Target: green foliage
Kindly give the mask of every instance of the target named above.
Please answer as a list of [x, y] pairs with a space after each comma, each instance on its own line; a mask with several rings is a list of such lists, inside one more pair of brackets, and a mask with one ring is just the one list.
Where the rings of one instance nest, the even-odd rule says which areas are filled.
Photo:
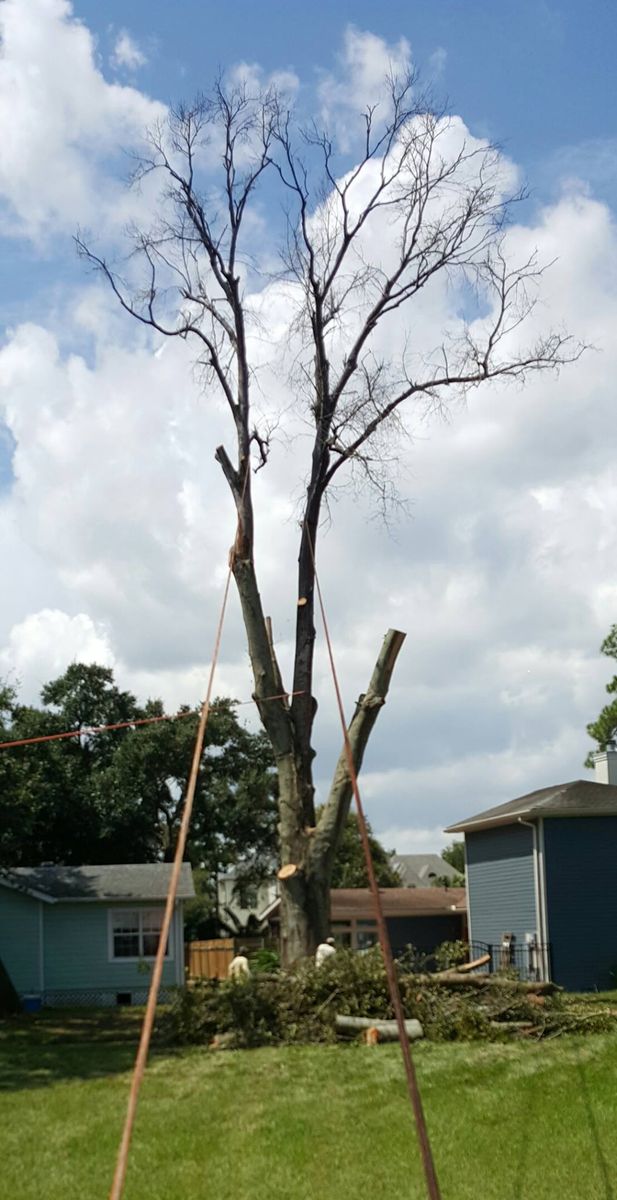
[[[617, 745], [617, 695], [611, 702], [603, 707], [597, 719], [587, 725], [587, 733], [596, 743], [596, 750], [614, 749]], [[617, 625], [613, 625], [600, 647], [601, 653], [610, 658], [617, 659]], [[606, 691], [611, 695], [617, 694], [617, 674], [606, 684]], [[589, 768], [594, 768], [594, 751], [590, 751], [584, 765]]]
[[[93, 735], [88, 730], [99, 725], [165, 715], [161, 700], [151, 700], [141, 707], [134, 696], [115, 687], [112, 670], [95, 665], [72, 664], [62, 676], [43, 687], [41, 708], [19, 705], [14, 692], [6, 687], [0, 690], [0, 729], [3, 740], [71, 730], [84, 731], [76, 738], [15, 749], [0, 756], [0, 863], [7, 865], [36, 865], [43, 861], [78, 864], [97, 862], [141, 862], [173, 857], [199, 713], [184, 707], [181, 719]], [[191, 862], [205, 866], [208, 876], [241, 858], [245, 874], [260, 877], [276, 846], [276, 784], [270, 748], [264, 734], [251, 734], [239, 723], [233, 702], [219, 699], [213, 703], [199, 775], [188, 852]], [[207, 923], [208, 895], [203, 889], [195, 924]]]
[[[317, 969], [312, 960], [305, 960], [289, 971], [255, 974], [240, 983], [203, 980], [178, 993], [163, 1023], [163, 1036], [172, 1043], [209, 1043], [217, 1035], [239, 1048], [271, 1043], [332, 1042], [336, 1039], [335, 1014], [392, 1020], [393, 1013], [379, 947], [364, 954], [340, 951]], [[517, 980], [498, 975], [481, 990], [470, 984], [452, 990], [425, 973], [425, 962], [410, 946], [408, 955], [398, 965], [400, 988], [406, 1018], [419, 1018], [426, 1038], [433, 1041], [501, 1040], [531, 1033], [535, 1038], [572, 1032], [598, 1032], [616, 1028], [615, 1014], [609, 1011], [579, 1012], [559, 994], [542, 996], [539, 1001], [517, 986]], [[463, 943], [447, 943], [433, 956], [440, 964], [452, 966], [466, 952]]]
[[[350, 811], [346, 820], [335, 858], [331, 886], [335, 888], [345, 888], [368, 887], [368, 879], [362, 846], [356, 816]], [[399, 876], [390, 863], [390, 856], [372, 832], [369, 825], [369, 836], [373, 861], [379, 885], [383, 887], [399, 887], [401, 883]]]
[[462, 940], [443, 942], [435, 951], [433, 957], [435, 964], [437, 970], [447, 970], [455, 967], [467, 961], [469, 956], [469, 944]]
[[250, 966], [252, 971], [257, 973], [266, 972], [274, 972], [280, 968], [280, 955], [274, 948], [266, 947], [262, 947], [250, 954]]
[[[465, 874], [465, 845], [464, 840], [455, 840], [441, 852], [441, 857], [454, 868], [458, 875], [464, 880]], [[454, 884], [452, 882], [452, 886], [459, 886]]]

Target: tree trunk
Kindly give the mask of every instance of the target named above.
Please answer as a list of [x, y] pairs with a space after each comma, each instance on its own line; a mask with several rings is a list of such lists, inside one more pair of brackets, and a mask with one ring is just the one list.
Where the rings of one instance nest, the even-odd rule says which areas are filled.
[[[301, 825], [298, 818], [302, 811], [299, 795], [303, 782], [300, 777], [303, 761], [290, 756], [284, 764], [279, 765], [279, 824], [282, 869], [280, 874], [281, 904], [282, 957], [286, 964], [313, 953], [317, 945], [328, 936], [330, 925], [330, 879], [340, 836], [349, 810], [352, 791], [344, 746], [335, 771], [329, 796], [316, 829]], [[366, 746], [380, 710], [385, 703], [397, 657], [405, 637], [400, 631], [390, 630], [386, 635], [366, 693], [360, 696], [348, 732], [355, 769], [360, 771]]]
[[[300, 571], [300, 608], [306, 607], [310, 617], [302, 638], [296, 637], [296, 665], [294, 687], [300, 682], [304, 704], [297, 705], [282, 697], [283, 685], [274, 647], [269, 619], [264, 615], [253, 558], [253, 516], [248, 458], [241, 455], [238, 471], [233, 467], [223, 447], [215, 453], [234, 495], [238, 518], [236, 541], [232, 551], [231, 564], [240, 599], [255, 687], [254, 698], [272, 747], [278, 774], [279, 794], [279, 829], [281, 868], [281, 935], [283, 960], [286, 964], [313, 953], [318, 943], [327, 936], [329, 928], [329, 892], [333, 861], [353, 793], [343, 746], [330, 793], [318, 825], [314, 827], [311, 732], [316, 704], [311, 694], [312, 674], [314, 565], [306, 548]], [[386, 635], [366, 693], [359, 697], [348, 733], [356, 772], [360, 770], [369, 735], [385, 702], [396, 660], [406, 635], [391, 629]], [[298, 670], [298, 655], [304, 667]], [[306, 531], [302, 542], [308, 544]]]

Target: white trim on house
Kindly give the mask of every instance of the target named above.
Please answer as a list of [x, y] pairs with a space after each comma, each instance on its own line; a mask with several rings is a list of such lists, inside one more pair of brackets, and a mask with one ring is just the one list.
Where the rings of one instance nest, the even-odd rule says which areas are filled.
[[38, 946], [39, 954], [39, 990], [42, 994], [45, 989], [44, 954], [44, 917], [43, 902], [39, 900], [38, 915], [39, 947]]
[[[107, 911], [108, 937], [108, 962], [113, 964], [147, 962], [154, 962], [156, 955], [139, 954], [135, 956], [114, 956], [114, 914], [125, 912], [137, 912], [139, 916], [139, 936], [141, 944], [143, 937], [143, 930], [141, 916], [143, 912], [155, 910], [164, 913], [164, 906], [143, 903], [141, 907], [135, 904], [130, 907], [126, 905], [109, 907]], [[172, 920], [165, 957], [165, 962], [173, 961], [175, 957], [175, 922]]]
[[463, 839], [465, 862], [465, 879], [466, 901], [467, 929], [467, 942], [471, 945], [473, 941], [471, 914], [470, 885], [470, 879], [468, 869], [467, 848], [466, 838], [464, 834]]
[[546, 888], [546, 864], [544, 830], [544, 818], [538, 818], [538, 858], [539, 894], [540, 906], [539, 910], [540, 932], [540, 940], [544, 947], [543, 954], [543, 967], [545, 980], [550, 980], [550, 968], [549, 953], [547, 948], [550, 942], [548, 922], [548, 912]]

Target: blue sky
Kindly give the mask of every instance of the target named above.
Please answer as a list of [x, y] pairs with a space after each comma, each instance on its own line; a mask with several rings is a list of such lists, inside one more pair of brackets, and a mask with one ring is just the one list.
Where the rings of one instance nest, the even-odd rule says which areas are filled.
[[[208, 644], [233, 518], [211, 451], [229, 433], [214, 396], [200, 391], [185, 348], [159, 344], [121, 318], [106, 292], [75, 257], [71, 235], [82, 224], [121, 254], [126, 219], [148, 219], [148, 196], [128, 198], [119, 178], [146, 125], [165, 116], [165, 106], [207, 87], [218, 69], [256, 63], [264, 78], [281, 70], [298, 76], [298, 102], [306, 112], [320, 107], [327, 82], [339, 128], [364, 77], [348, 48], [360, 48], [370, 68], [407, 53], [471, 138], [492, 138], [532, 190], [508, 237], [513, 252], [556, 262], [542, 284], [537, 318], [568, 329], [595, 349], [560, 378], [538, 377], [524, 389], [488, 388], [449, 410], [444, 421], [411, 415], [398, 480], [411, 508], [390, 533], [372, 515], [367, 501], [343, 499], [323, 543], [323, 572], [349, 704], [364, 684], [385, 626], [397, 624], [410, 632], [393, 693], [370, 748], [364, 783], [372, 823], [399, 851], [438, 847], [443, 826], [475, 809], [581, 773], [588, 746], [584, 726], [600, 708], [607, 671], [597, 649], [617, 611], [617, 486], [612, 445], [617, 307], [617, 144], [614, 51], [617, 41], [617, 8], [612, 4], [521, 2], [507, 6], [464, 0], [409, 4], [327, 3], [132, 3], [55, 0], [3, 0], [0, 16], [5, 41], [0, 66], [0, 119], [7, 134], [0, 145], [0, 545], [11, 576], [0, 597], [0, 673], [19, 680], [27, 699], [75, 657], [112, 663], [123, 685], [176, 702], [196, 700], [203, 689]], [[294, 614], [293, 571], [279, 567], [295, 558], [293, 497], [302, 477], [302, 426], [290, 424], [258, 486], [263, 489], [259, 549], [264, 590], [286, 662]], [[233, 610], [219, 689], [245, 699], [251, 691], [238, 612]], [[318, 777], [322, 792], [339, 745], [323, 659], [316, 674], [320, 705]], [[408, 328], [438, 342], [451, 316], [446, 293], [426, 300]], [[273, 289], [263, 318], [274, 343], [285, 356], [285, 294]], [[291, 375], [264, 365], [270, 391], [265, 402], [291, 410]], [[262, 250], [275, 222], [265, 200], [257, 214], [255, 250]]]
[[608, 0], [553, 4], [538, 0], [518, 0], [511, 4], [495, 4], [485, 0], [429, 0], [376, 4], [360, 0], [315, 1], [311, 4], [239, 1], [229, 6], [195, 0], [182, 3], [182, 20], [177, 5], [132, 0], [130, 4], [109, 0], [104, 4], [78, 2], [76, 11], [100, 37], [101, 47], [114, 36], [110, 28], [127, 28], [149, 47], [150, 61], [141, 77], [147, 91], [172, 102], [205, 86], [218, 68], [241, 59], [260, 62], [267, 71], [288, 66], [309, 81], [314, 71], [332, 68], [347, 24], [373, 31], [392, 43], [405, 36], [424, 75], [430, 78], [440, 62], [435, 91], [448, 98], [474, 131], [505, 143], [512, 156], [534, 174], [534, 184], [548, 189], [552, 182], [544, 167], [556, 151], [592, 141], [615, 138], [617, 87], [614, 59], [617, 36], [617, 7]]

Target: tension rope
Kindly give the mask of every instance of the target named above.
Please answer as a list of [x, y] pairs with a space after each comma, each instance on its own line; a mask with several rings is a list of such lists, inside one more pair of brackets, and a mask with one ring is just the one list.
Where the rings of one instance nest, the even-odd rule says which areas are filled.
[[[235, 553], [232, 549], [218, 620], [205, 697], [200, 712], [181, 822], [172, 867], [159, 939], [130, 1087], [125, 1117], [109, 1200], [122, 1200], [140, 1092], [145, 1074], [168, 943], [191, 818], [208, 720], [213, 707], [211, 701], [214, 678], [220, 652], [223, 629], [232, 578]], [[310, 532], [304, 527], [311, 556], [316, 590], [343, 737], [345, 754], [351, 787], [355, 801], [357, 818], [392, 1007], [395, 1014], [410, 1101], [418, 1139], [429, 1200], [441, 1200], [441, 1196], [423, 1107], [408, 1035], [395, 965], [373, 862], [367, 826], [334, 657], [331, 637]], [[196, 715], [188, 712], [120, 722], [0, 743], [2, 749], [88, 735]], [[278, 700], [297, 693], [281, 693], [263, 699]], [[247, 465], [242, 498], [247, 486], [249, 469]]]
[[387, 979], [389, 993], [397, 1025], [408, 1091], [420, 1149], [427, 1191], [430, 1200], [442, 1200], [423, 1106], [406, 1026], [398, 979], [380, 893], [374, 867], [367, 826], [348, 729], [321, 587], [316, 565], [314, 548], [309, 529], [304, 525], [310, 551], [317, 595], [344, 742], [345, 753], [351, 786], [356, 806], [356, 813], [376, 919], [379, 941]]

